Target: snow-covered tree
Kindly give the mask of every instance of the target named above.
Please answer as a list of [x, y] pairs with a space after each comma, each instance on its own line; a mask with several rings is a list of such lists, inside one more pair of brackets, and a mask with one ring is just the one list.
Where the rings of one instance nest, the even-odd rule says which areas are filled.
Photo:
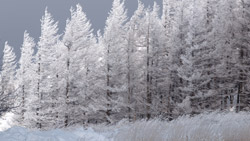
[[127, 13], [124, 6], [124, 1], [118, 0], [114, 0], [113, 3], [112, 8], [106, 21], [106, 25], [104, 31], [103, 40], [102, 42], [105, 49], [105, 57], [106, 63], [105, 61], [106, 69], [106, 90], [107, 102], [106, 117], [109, 122], [112, 122], [112, 117], [111, 117], [116, 111], [120, 111], [123, 106], [121, 106], [124, 101], [125, 95], [127, 91], [127, 87], [126, 80], [126, 63], [126, 57], [127, 59], [126, 50], [126, 36], [125, 23], [127, 20]]
[[235, 79], [237, 78], [238, 72], [237, 68], [235, 67], [237, 63], [236, 57], [238, 52], [234, 45], [235, 40], [234, 37], [237, 30], [237, 23], [235, 15], [236, 1], [232, 0], [227, 1], [223, 0], [220, 0], [217, 5], [216, 9], [216, 13], [217, 13], [213, 22], [212, 23], [216, 31], [215, 36], [213, 42], [215, 43], [215, 47], [216, 51], [214, 52], [213, 57], [218, 59], [215, 74], [216, 72], [215, 82], [216, 82], [215, 86], [217, 90], [216, 94], [220, 97], [221, 105], [220, 103], [220, 108], [221, 110], [228, 109], [235, 106], [233, 102], [236, 95]]
[[58, 23], [54, 21], [51, 14], [47, 11], [46, 7], [45, 14], [41, 20], [41, 34], [40, 39], [38, 43], [37, 62], [38, 64], [38, 86], [37, 91], [39, 98], [39, 102], [40, 106], [37, 110], [37, 114], [39, 115], [39, 128], [47, 128], [52, 124], [56, 124], [52, 122], [56, 122], [54, 117], [56, 117], [56, 111], [54, 111], [55, 106], [58, 101], [56, 98], [58, 93], [54, 91], [54, 86], [56, 83], [56, 77], [57, 77], [54, 71], [56, 70], [56, 46], [58, 42], [59, 36], [58, 34], [57, 36], [58, 28]]
[[127, 45], [126, 49], [127, 53], [127, 98], [126, 106], [128, 109], [127, 110], [127, 115], [124, 115], [131, 120], [136, 120], [137, 116], [141, 114], [140, 110], [143, 106], [143, 98], [142, 96], [144, 92], [142, 91], [144, 86], [141, 82], [144, 81], [143, 72], [144, 74], [144, 68], [142, 67], [144, 64], [142, 61], [141, 56], [143, 55], [141, 51], [140, 50], [142, 46], [140, 39], [142, 32], [141, 25], [143, 22], [145, 14], [145, 9], [143, 3], [140, 1], [138, 1], [138, 5], [137, 9], [134, 13], [130, 20], [126, 25], [127, 31], [128, 29], [127, 36]]
[[68, 126], [69, 124], [84, 123], [88, 120], [88, 113], [92, 110], [90, 105], [94, 105], [93, 102], [95, 86], [93, 80], [95, 80], [96, 70], [97, 69], [95, 65], [98, 59], [96, 48], [96, 40], [92, 32], [91, 24], [87, 18], [85, 13], [82, 11], [82, 7], [78, 4], [75, 9], [71, 8], [71, 19], [67, 21], [65, 32], [63, 39], [64, 44], [67, 49], [65, 58], [67, 58], [65, 78], [66, 80], [66, 86], [65, 95], [66, 101], [65, 126]]
[[165, 62], [167, 63], [169, 71], [168, 79], [170, 79], [169, 83], [167, 87], [168, 87], [168, 113], [169, 118], [171, 118], [175, 117], [179, 115], [179, 111], [176, 104], [181, 103], [185, 98], [187, 94], [181, 91], [183, 90], [179, 87], [183, 87], [186, 83], [184, 79], [178, 74], [178, 70], [180, 70], [183, 66], [183, 62], [181, 58], [182, 55], [185, 54], [185, 49], [187, 45], [187, 41], [189, 29], [189, 22], [191, 18], [191, 10], [192, 1], [185, 1], [181, 0], [179, 1], [165, 0], [163, 4], [163, 16], [162, 18], [165, 29], [165, 47], [168, 53], [168, 60]]
[[155, 3], [153, 8], [152, 10], [148, 9], [146, 10], [145, 21], [143, 25], [141, 25], [144, 29], [144, 42], [145, 48], [143, 49], [145, 54], [144, 59], [146, 76], [145, 77], [145, 87], [146, 93], [145, 97], [146, 101], [145, 100], [146, 108], [146, 116], [149, 120], [153, 116], [158, 114], [158, 110], [162, 112], [162, 109], [158, 109], [163, 105], [160, 105], [161, 97], [162, 99], [164, 94], [161, 91], [163, 87], [160, 86], [168, 80], [163, 74], [168, 72], [163, 72], [165, 66], [162, 63], [165, 61], [167, 53], [164, 46], [164, 37], [165, 33], [163, 32], [164, 28], [159, 18], [159, 8], [157, 4]]
[[143, 117], [147, 117], [149, 118], [160, 114], [167, 113], [163, 105], [165, 105], [167, 101], [166, 99], [166, 95], [164, 91], [168, 82], [168, 76], [167, 78], [168, 70], [166, 67], [167, 53], [166, 49], [164, 45], [165, 41], [164, 27], [158, 15], [159, 6], [155, 3], [153, 9], [145, 9], [143, 4], [139, 0], [138, 7], [131, 19], [127, 24], [128, 31], [128, 35], [127, 39], [128, 43], [128, 49], [127, 47], [128, 57], [127, 67], [128, 73], [128, 104], [130, 105], [128, 111], [129, 112], [127, 117], [131, 118], [132, 115], [134, 119]]
[[248, 86], [249, 78], [249, 59], [250, 61], [249, 54], [250, 50], [249, 49], [250, 44], [249, 43], [249, 37], [250, 29], [249, 22], [250, 24], [249, 7], [250, 1], [248, 0], [242, 0], [240, 1], [236, 1], [235, 18], [236, 16], [235, 21], [237, 21], [234, 26], [235, 26], [237, 30], [235, 31], [233, 39], [234, 39], [233, 46], [234, 49], [237, 54], [236, 58], [235, 59], [237, 60], [237, 64], [235, 67], [237, 68], [238, 74], [237, 78], [235, 80], [236, 85], [237, 89], [236, 103], [236, 110], [238, 111], [245, 110], [249, 110], [249, 90]]
[[147, 114], [147, 118], [149, 118], [155, 116], [166, 114], [167, 109], [165, 108], [167, 105], [167, 89], [166, 89], [169, 84], [169, 69], [167, 68], [168, 63], [168, 54], [167, 49], [165, 45], [165, 38], [164, 27], [159, 17], [159, 7], [155, 2], [153, 8], [146, 16], [147, 21], [146, 24], [146, 40], [147, 38], [146, 47], [147, 51], [146, 52], [147, 84], [147, 103], [149, 107], [150, 107], [148, 112], [152, 114], [152, 115]]
[[36, 79], [34, 78], [37, 78], [36, 73], [35, 63], [34, 56], [34, 48], [36, 44], [35, 43], [33, 38], [29, 36], [29, 34], [26, 30], [24, 33], [23, 43], [21, 49], [21, 56], [19, 60], [19, 69], [17, 70], [18, 90], [18, 100], [21, 106], [17, 108], [20, 117], [19, 118], [21, 119], [20, 124], [30, 127], [34, 127], [34, 120], [32, 120], [35, 116], [35, 111], [33, 106], [33, 102], [37, 99], [36, 93]]
[[14, 52], [12, 47], [7, 43], [9, 42], [5, 42], [5, 46], [4, 46], [2, 63], [1, 80], [1, 86], [0, 101], [1, 99], [0, 106], [1, 106], [0, 110], [0, 114], [9, 110], [12, 108], [15, 102], [16, 95], [15, 90], [16, 92], [16, 86], [15, 82], [16, 78], [16, 56]]

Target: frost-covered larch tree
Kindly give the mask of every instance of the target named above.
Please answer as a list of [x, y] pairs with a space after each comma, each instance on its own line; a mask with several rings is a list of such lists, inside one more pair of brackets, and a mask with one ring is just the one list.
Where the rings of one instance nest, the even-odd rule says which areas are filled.
[[112, 122], [112, 117], [114, 120], [114, 116], [121, 116], [121, 112], [120, 115], [113, 115], [119, 111], [123, 108], [122, 103], [124, 103], [125, 95], [127, 92], [127, 87], [126, 78], [127, 73], [126, 68], [127, 55], [126, 54], [126, 43], [127, 45], [126, 36], [125, 23], [127, 20], [127, 13], [124, 6], [124, 1], [118, 0], [114, 0], [112, 6], [112, 8], [106, 21], [106, 25], [104, 30], [103, 41], [102, 41], [105, 52], [106, 75], [106, 94], [107, 102], [106, 117], [108, 122]]
[[95, 101], [94, 96], [95, 85], [93, 80], [95, 80], [96, 70], [95, 65], [98, 59], [97, 54], [96, 47], [96, 40], [92, 32], [91, 24], [87, 18], [85, 13], [82, 11], [82, 7], [78, 4], [75, 9], [71, 8], [71, 19], [67, 21], [65, 32], [63, 39], [64, 46], [67, 48], [66, 55], [65, 55], [67, 63], [65, 63], [66, 67], [65, 80], [66, 78], [65, 99], [66, 104], [65, 107], [65, 126], [68, 126], [70, 124], [75, 124], [80, 123], [85, 124], [88, 120], [88, 115], [92, 109], [94, 104], [93, 101]]
[[237, 92], [235, 81], [238, 75], [238, 69], [234, 66], [237, 66], [237, 53], [238, 51], [235, 46], [235, 35], [238, 29], [237, 28], [237, 24], [235, 12], [237, 5], [236, 6], [236, 1], [232, 0], [220, 0], [217, 4], [215, 20], [212, 23], [215, 30], [216, 31], [215, 36], [216, 40], [214, 40], [215, 46], [216, 51], [215, 51], [213, 56], [218, 59], [215, 74], [216, 72], [216, 76], [215, 79], [217, 83], [215, 83], [215, 84], [217, 91], [217, 95], [221, 98], [219, 98], [221, 102], [220, 107], [221, 110], [227, 110], [231, 108], [235, 108], [236, 104], [236, 96]]
[[250, 104], [249, 95], [249, 86], [248, 88], [249, 80], [249, 67], [250, 57], [249, 55], [250, 51], [249, 46], [250, 48], [249, 32], [250, 34], [250, 25], [249, 27], [250, 20], [249, 11], [250, 13], [249, 7], [250, 1], [248, 0], [241, 0], [236, 2], [237, 7], [235, 12], [237, 24], [234, 26], [236, 26], [238, 30], [236, 31], [234, 39], [235, 39], [234, 46], [236, 50], [237, 54], [237, 63], [238, 75], [235, 82], [237, 87], [236, 110], [237, 112], [243, 110], [249, 110], [249, 102]]
[[58, 28], [58, 23], [54, 21], [54, 20], [52, 16], [48, 11], [46, 7], [45, 14], [41, 20], [41, 34], [40, 39], [38, 43], [38, 48], [37, 57], [38, 69], [37, 74], [38, 72], [38, 86], [37, 91], [39, 98], [40, 103], [39, 101], [40, 106], [37, 110], [37, 114], [39, 115], [38, 123], [39, 128], [49, 128], [50, 125], [54, 125], [56, 121], [55, 120], [56, 115], [55, 106], [58, 101], [56, 98], [58, 93], [54, 91], [56, 82], [56, 75], [54, 71], [56, 66], [56, 46], [58, 42], [59, 36], [58, 34], [57, 36]]
[[24, 33], [23, 42], [21, 49], [21, 56], [19, 60], [19, 68], [17, 71], [18, 88], [17, 93], [18, 91], [18, 102], [20, 106], [20, 107], [17, 108], [18, 118], [20, 118], [19, 123], [20, 124], [24, 126], [31, 127], [31, 128], [35, 126], [34, 119], [36, 115], [36, 113], [34, 109], [34, 102], [37, 101], [36, 88], [36, 80], [37, 76], [36, 69], [34, 54], [34, 48], [36, 44], [35, 44], [34, 40], [29, 34], [26, 30]]
[[[189, 49], [191, 49], [190, 53], [185, 54], [184, 56], [192, 55], [193, 58], [191, 63], [193, 64], [191, 69], [194, 71], [192, 75], [197, 74], [192, 81], [188, 81], [189, 85], [194, 85], [194, 90], [191, 95], [191, 104], [193, 113], [203, 112], [207, 110], [217, 109], [220, 105], [220, 101], [218, 101], [217, 95], [215, 91], [214, 83], [216, 59], [213, 55], [215, 51], [215, 46], [212, 41], [214, 37], [214, 32], [212, 24], [214, 13], [211, 7], [214, 4], [212, 0], [207, 1], [192, 1], [192, 14], [191, 19], [192, 19], [189, 23], [190, 28], [189, 32], [189, 36], [190, 36], [188, 40], [189, 44]], [[189, 67], [185, 66], [183, 67]], [[185, 89], [185, 84], [184, 87]]]
[[151, 79], [152, 101], [151, 112], [153, 116], [161, 116], [165, 115], [165, 117], [168, 113], [168, 109], [167, 109], [169, 105], [168, 96], [168, 87], [171, 82], [170, 81], [170, 72], [169, 65], [170, 63], [168, 55], [168, 50], [165, 45], [165, 40], [166, 38], [164, 30], [164, 26], [161, 21], [159, 17], [159, 12], [160, 8], [158, 4], [154, 3], [153, 9], [152, 10], [148, 16], [150, 16], [149, 26], [150, 25], [149, 31], [150, 43], [149, 41], [151, 48], [151, 52], [149, 52], [151, 61], [151, 69], [149, 66], [149, 71], [151, 71]]
[[192, 112], [191, 103], [192, 98], [195, 97], [198, 92], [198, 88], [197, 83], [195, 83], [201, 76], [201, 70], [197, 69], [196, 64], [197, 60], [197, 56], [196, 58], [195, 53], [198, 49], [199, 51], [199, 46], [195, 44], [195, 39], [196, 27], [197, 23], [196, 14], [198, 14], [198, 10], [196, 9], [194, 1], [192, 1], [191, 5], [188, 7], [186, 7], [190, 10], [190, 14], [186, 13], [186, 17], [189, 16], [190, 21], [188, 27], [189, 31], [185, 33], [185, 36], [183, 33], [183, 40], [185, 41], [182, 41], [185, 51], [185, 53], [180, 55], [180, 57], [182, 65], [179, 67], [177, 69], [178, 76], [182, 79], [184, 83], [183, 84], [178, 86], [180, 91], [179, 97], [181, 97], [181, 101], [177, 102], [177, 107], [175, 107], [177, 114], [189, 114]]
[[201, 1], [199, 5], [204, 5], [203, 10], [201, 10], [201, 14], [204, 15], [200, 22], [200, 28], [197, 29], [195, 37], [195, 44], [199, 46], [199, 50], [195, 51], [196, 53], [197, 61], [194, 63], [196, 64], [198, 69], [202, 70], [202, 75], [197, 82], [199, 83], [198, 88], [199, 86], [199, 94], [202, 94], [201, 99], [198, 101], [202, 101], [204, 102], [200, 103], [201, 112], [205, 110], [215, 110], [219, 108], [220, 106], [220, 99], [217, 93], [216, 94], [215, 79], [215, 72], [217, 64], [216, 62], [218, 61], [217, 55], [215, 55], [216, 50], [215, 49], [215, 45], [214, 41], [217, 39], [215, 37], [216, 31], [213, 25], [213, 21], [215, 16], [215, 12], [213, 7], [216, 6], [217, 1], [211, 0], [207, 0], [205, 1]]
[[128, 29], [127, 36], [127, 81], [128, 85], [127, 90], [127, 100], [126, 104], [128, 109], [127, 108], [127, 113], [126, 117], [130, 120], [136, 120], [137, 118], [141, 113], [141, 108], [144, 106], [142, 100], [143, 102], [143, 96], [142, 96], [144, 92], [142, 88], [144, 88], [144, 85], [140, 82], [144, 81], [144, 67], [143, 69], [144, 64], [142, 60], [143, 53], [140, 51], [143, 43], [142, 42], [140, 38], [141, 38], [142, 30], [141, 24], [144, 23], [145, 9], [143, 3], [140, 1], [138, 1], [138, 5], [137, 9], [132, 16], [130, 20], [126, 25], [127, 31]]
[[165, 28], [165, 47], [167, 52], [168, 58], [165, 62], [168, 66], [169, 74], [167, 78], [170, 79], [170, 80], [167, 86], [168, 87], [166, 93], [167, 93], [168, 105], [166, 109], [168, 114], [167, 115], [170, 119], [179, 115], [178, 103], [182, 103], [186, 96], [186, 93], [183, 93], [181, 87], [186, 84], [185, 80], [178, 74], [178, 69], [179, 71], [183, 64], [181, 57], [181, 55], [185, 54], [186, 41], [189, 30], [188, 22], [190, 21], [190, 9], [191, 1], [184, 1], [182, 0], [178, 1], [168, 0], [164, 0], [163, 3], [163, 17], [162, 15], [163, 24]]
[[141, 39], [143, 39], [143, 45], [144, 47], [140, 50], [142, 50], [144, 55], [142, 56], [144, 65], [143, 67], [145, 71], [145, 78], [143, 84], [144, 82], [145, 95], [143, 95], [144, 100], [145, 98], [144, 104], [145, 108], [143, 109], [145, 117], [149, 119], [155, 115], [157, 114], [156, 109], [159, 108], [160, 96], [160, 94], [158, 90], [160, 81], [161, 73], [161, 66], [159, 66], [160, 61], [159, 58], [163, 56], [166, 51], [164, 51], [164, 43], [163, 39], [164, 35], [163, 29], [164, 29], [158, 15], [159, 6], [155, 3], [153, 9], [146, 9], [146, 13], [144, 17], [144, 21], [142, 25], [141, 26], [143, 30], [143, 35], [142, 33]]
[[[15, 102], [16, 95], [15, 90], [16, 92], [16, 86], [15, 82], [16, 78], [16, 56], [14, 52], [12, 47], [7, 43], [9, 42], [5, 42], [5, 46], [4, 46], [2, 63], [1, 80], [1, 86], [0, 101], [1, 99], [0, 106], [1, 106], [0, 111], [0, 115], [5, 112], [9, 110], [14, 107]], [[15, 105], [15, 106], [19, 106], [17, 105]]]

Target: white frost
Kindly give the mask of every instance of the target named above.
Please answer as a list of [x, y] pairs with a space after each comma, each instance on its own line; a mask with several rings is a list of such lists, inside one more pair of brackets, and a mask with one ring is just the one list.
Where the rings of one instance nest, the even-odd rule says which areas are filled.
[[70, 129], [57, 129], [49, 131], [34, 131], [20, 127], [13, 127], [3, 132], [0, 132], [0, 140], [3, 141], [47, 141], [167, 141], [202, 141], [222, 141], [233, 140], [250, 141], [250, 135], [249, 133], [250, 129], [250, 113], [238, 113], [230, 112], [228, 113], [218, 113], [202, 114], [191, 118], [187, 116], [181, 117], [178, 119], [170, 122], [164, 121], [159, 120], [159, 119], [147, 121], [138, 121], [134, 123], [123, 122], [116, 125], [111, 126], [97, 125], [90, 127], [86, 129], [82, 128]]

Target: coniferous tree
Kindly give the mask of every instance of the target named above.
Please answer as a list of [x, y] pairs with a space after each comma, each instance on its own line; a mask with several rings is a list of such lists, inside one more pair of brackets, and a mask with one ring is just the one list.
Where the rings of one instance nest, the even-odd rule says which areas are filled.
[[236, 80], [238, 73], [236, 67], [235, 67], [237, 63], [236, 59], [237, 53], [238, 52], [234, 46], [234, 41], [235, 43], [234, 37], [236, 33], [237, 29], [237, 23], [235, 15], [236, 2], [232, 0], [228, 1], [222, 0], [220, 0], [216, 9], [216, 16], [214, 20], [213, 25], [216, 31], [214, 40], [215, 44], [215, 48], [216, 50], [213, 55], [218, 59], [215, 74], [216, 72], [215, 79], [215, 86], [217, 90], [217, 95], [221, 98], [219, 98], [221, 102], [220, 107], [221, 110], [226, 110], [230, 108], [235, 108], [236, 88], [235, 80]]
[[120, 115], [113, 115], [117, 112], [115, 111], [120, 111], [122, 107], [123, 109], [122, 103], [124, 103], [125, 96], [126, 92], [126, 79], [126, 39], [125, 23], [127, 20], [127, 13], [124, 7], [124, 1], [121, 2], [120, 0], [114, 0], [113, 3], [112, 8], [107, 19], [102, 42], [106, 52], [105, 56], [106, 64], [106, 90], [107, 102], [106, 117], [108, 121], [108, 122], [112, 122], [112, 116], [122, 116]]
[[[14, 52], [12, 47], [7, 43], [9, 42], [5, 42], [5, 46], [4, 46], [2, 63], [1, 78], [1, 92], [0, 97], [1, 101], [0, 106], [1, 104], [0, 113], [1, 114], [8, 111], [13, 108], [14, 108], [15, 101], [16, 96], [16, 86], [15, 82], [16, 78], [16, 56]], [[15, 106], [19, 106], [17, 105], [15, 105]]]
[[71, 8], [71, 19], [67, 23], [63, 40], [64, 44], [67, 48], [67, 54], [65, 57], [67, 58], [66, 69], [66, 86], [65, 95], [66, 101], [65, 126], [68, 126], [69, 122], [78, 123], [85, 123], [88, 119], [87, 115], [88, 115], [91, 109], [89, 106], [93, 105], [93, 101], [92, 97], [94, 94], [94, 86], [90, 85], [95, 83], [92, 81], [94, 80], [93, 76], [96, 69], [94, 65], [98, 59], [95, 55], [96, 51], [95, 52], [96, 42], [95, 38], [92, 32], [91, 25], [82, 9], [82, 7], [78, 4], [75, 9]]
[[249, 90], [247, 84], [249, 80], [249, 59], [250, 61], [249, 54], [249, 45], [250, 47], [249, 40], [249, 34], [250, 30], [249, 23], [250, 23], [249, 8], [250, 0], [242, 0], [236, 2], [237, 7], [235, 13], [237, 18], [236, 19], [237, 23], [236, 25], [238, 30], [236, 32], [234, 39], [235, 39], [234, 46], [237, 50], [237, 65], [238, 75], [236, 79], [237, 92], [236, 103], [236, 110], [237, 112], [245, 109], [249, 109]]
[[138, 5], [137, 9], [134, 13], [130, 20], [126, 25], [127, 30], [128, 28], [127, 37], [127, 72], [128, 70], [127, 77], [128, 88], [127, 101], [128, 113], [127, 117], [131, 120], [136, 120], [142, 113], [141, 109], [143, 106], [143, 97], [144, 89], [143, 91], [144, 86], [145, 85], [141, 83], [144, 81], [144, 67], [143, 69], [144, 64], [142, 60], [143, 53], [141, 51], [142, 46], [143, 48], [143, 43], [141, 39], [142, 33], [142, 27], [141, 25], [144, 21], [145, 13], [145, 9], [143, 3], [140, 1], [138, 1]]
[[[38, 43], [38, 50], [37, 54], [38, 60], [37, 59], [38, 67], [38, 91], [39, 101], [40, 107], [36, 109], [39, 116], [39, 120], [38, 124], [39, 128], [49, 128], [50, 125], [54, 125], [56, 121], [55, 120], [55, 116], [56, 111], [54, 110], [55, 106], [58, 101], [56, 100], [57, 94], [54, 90], [56, 82], [56, 76], [54, 72], [56, 65], [55, 67], [56, 61], [56, 46], [58, 42], [59, 36], [58, 34], [57, 36], [58, 28], [58, 23], [53, 21], [52, 15], [48, 12], [46, 7], [45, 14], [41, 20], [41, 34], [40, 39]], [[49, 121], [51, 122], [46, 122]]]
[[34, 122], [33, 118], [35, 117], [35, 112], [33, 102], [36, 101], [37, 96], [35, 95], [36, 85], [34, 85], [36, 80], [36, 72], [34, 56], [34, 48], [36, 44], [35, 43], [33, 38], [28, 35], [30, 34], [26, 31], [24, 32], [24, 36], [23, 43], [21, 49], [21, 57], [19, 60], [19, 68], [17, 71], [17, 78], [19, 86], [18, 87], [18, 95], [19, 99], [20, 107], [18, 107], [18, 114], [20, 115], [17, 117], [21, 119], [20, 124], [26, 126], [30, 127], [34, 127]]

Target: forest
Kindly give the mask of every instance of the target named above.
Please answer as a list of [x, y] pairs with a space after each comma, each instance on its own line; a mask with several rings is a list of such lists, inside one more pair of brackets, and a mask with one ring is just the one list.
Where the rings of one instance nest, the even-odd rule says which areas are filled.
[[165, 120], [172, 120], [184, 115], [197, 115], [205, 112], [222, 111], [230, 111], [237, 112], [250, 110], [250, 51], [250, 0], [163, 0], [162, 8], [156, 3], [151, 7], [146, 7], [138, 0], [138, 7], [131, 18], [127, 16], [127, 11], [123, 0], [113, 0], [112, 8], [107, 18], [105, 28], [95, 33], [89, 20], [80, 4], [70, 9], [71, 15], [68, 20], [63, 34], [58, 34], [58, 22], [54, 20], [52, 14], [46, 9], [41, 21], [41, 35], [37, 43], [25, 30], [21, 50], [21, 58], [17, 60], [13, 48], [6, 41], [3, 52], [0, 85], [0, 115], [10, 111], [15, 112], [15, 124], [29, 128], [46, 129], [62, 128], [78, 125], [98, 124], [100, 123], [113, 124], [125, 119], [131, 121], [159, 118]]

